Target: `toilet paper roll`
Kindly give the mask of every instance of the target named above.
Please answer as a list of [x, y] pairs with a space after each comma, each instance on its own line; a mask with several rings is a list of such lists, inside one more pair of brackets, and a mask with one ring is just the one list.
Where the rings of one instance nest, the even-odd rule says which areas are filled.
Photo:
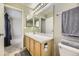
[[45, 45], [45, 48], [48, 48], [48, 45]]
[[44, 48], [44, 51], [47, 52], [48, 50], [48, 48]]

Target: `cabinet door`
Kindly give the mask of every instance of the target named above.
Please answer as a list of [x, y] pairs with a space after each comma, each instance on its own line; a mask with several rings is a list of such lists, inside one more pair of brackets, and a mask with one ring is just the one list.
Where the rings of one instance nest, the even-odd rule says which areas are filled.
[[25, 46], [29, 52], [29, 47], [30, 43], [29, 45], [30, 41], [29, 37], [26, 36], [25, 42]]
[[[41, 50], [41, 55], [44, 56], [51, 56], [52, 54], [52, 45], [53, 41], [49, 41], [45, 43], [43, 45], [42, 43]], [[45, 44], [49, 47], [45, 48]]]
[[35, 41], [35, 56], [40, 56], [41, 54], [41, 44], [39, 42]]
[[30, 39], [30, 52], [33, 57], [34, 55], [34, 41], [31, 37]]

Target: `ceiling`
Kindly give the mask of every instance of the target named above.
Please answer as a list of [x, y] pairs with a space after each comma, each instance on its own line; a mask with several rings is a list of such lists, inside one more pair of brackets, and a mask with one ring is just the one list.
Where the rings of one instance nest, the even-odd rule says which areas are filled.
[[50, 17], [53, 16], [53, 4], [49, 4], [51, 5], [49, 6], [44, 10], [38, 14], [38, 15], [46, 17]]
[[[13, 3], [9, 4], [8, 2], [9, 5], [13, 5], [17, 7], [23, 8], [27, 9], [25, 10], [27, 14], [27, 15], [33, 12], [36, 7], [39, 7], [37, 6], [41, 3]], [[50, 16], [53, 16], [53, 4], [52, 3], [48, 3], [50, 4], [47, 8], [43, 10], [39, 13], [36, 15], [48, 17]]]
[[25, 3], [23, 4], [22, 2], [22, 5], [26, 5], [24, 6], [28, 7], [32, 9], [36, 9], [34, 8], [40, 3]]
[[[47, 17], [53, 16], [53, 4], [51, 3], [50, 2], [48, 7], [45, 7], [47, 8], [38, 13], [38, 16], [42, 16]], [[27, 6], [33, 10], [33, 9], [37, 7], [37, 5], [41, 4], [39, 3], [30, 3], [27, 5], [26, 3], [26, 7]]]

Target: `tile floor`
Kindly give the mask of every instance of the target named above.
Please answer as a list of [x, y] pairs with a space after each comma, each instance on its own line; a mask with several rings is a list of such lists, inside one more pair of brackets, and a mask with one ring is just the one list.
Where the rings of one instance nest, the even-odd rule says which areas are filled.
[[8, 47], [5, 47], [4, 54], [6, 56], [31, 56], [31, 55], [28, 50], [24, 48], [23, 50], [18, 47], [18, 45], [12, 45]]

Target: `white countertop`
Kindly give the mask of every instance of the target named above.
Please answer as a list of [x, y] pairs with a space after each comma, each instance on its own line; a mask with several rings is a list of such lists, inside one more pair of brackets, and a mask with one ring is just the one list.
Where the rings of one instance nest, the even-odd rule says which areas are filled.
[[37, 34], [29, 33], [25, 33], [25, 35], [31, 38], [32, 38], [37, 41], [41, 43], [43, 43], [53, 39], [53, 35], [51, 34], [42, 34], [44, 33]]

